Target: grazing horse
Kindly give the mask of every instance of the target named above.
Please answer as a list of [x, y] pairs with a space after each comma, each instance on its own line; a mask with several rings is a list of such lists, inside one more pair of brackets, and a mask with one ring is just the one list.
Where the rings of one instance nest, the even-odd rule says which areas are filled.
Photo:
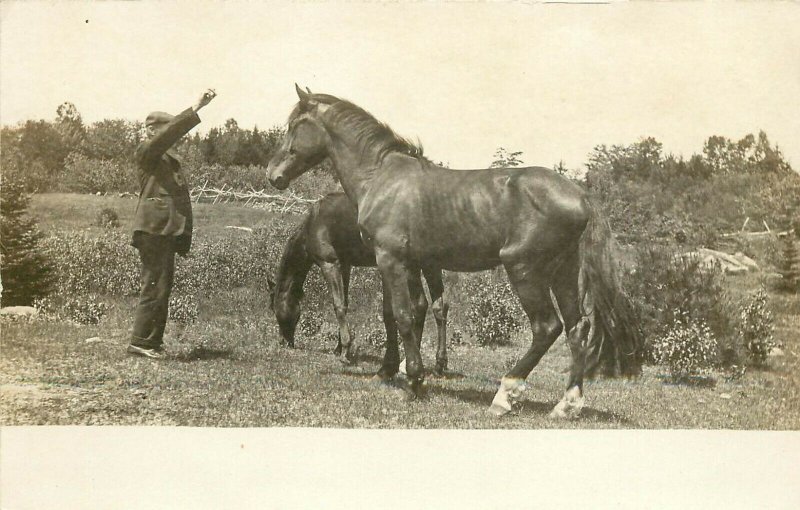
[[[347, 195], [357, 206], [360, 235], [374, 250], [383, 281], [389, 289], [394, 314], [406, 354], [406, 368], [412, 396], [423, 393], [423, 368], [414, 331], [415, 313], [413, 305], [422, 291], [419, 273], [423, 268], [456, 271], [482, 271], [502, 264], [531, 324], [532, 342], [526, 354], [504, 375], [489, 411], [497, 415], [508, 413], [524, 388], [524, 381], [562, 331], [566, 331], [572, 359], [567, 389], [552, 414], [561, 417], [577, 416], [584, 403], [583, 381], [602, 364], [607, 374], [635, 375], [641, 367], [642, 340], [630, 304], [619, 283], [613, 258], [611, 231], [580, 186], [549, 169], [540, 167], [491, 169], [466, 171], [441, 168], [422, 156], [422, 151], [358, 106], [330, 95], [307, 92], [295, 87], [300, 100], [290, 115], [285, 140], [268, 165], [268, 177], [274, 188], [285, 189], [291, 181], [328, 156]], [[398, 347], [389, 345], [378, 378], [392, 378], [398, 370]]]
[[[293, 348], [295, 330], [300, 314], [300, 301], [303, 295], [303, 285], [312, 264], [316, 264], [320, 269], [331, 293], [338, 326], [339, 343], [335, 352], [341, 355], [342, 362], [351, 362], [355, 356], [353, 338], [346, 319], [348, 306], [349, 284], [351, 267], [376, 267], [375, 253], [365, 246], [361, 240], [357, 224], [357, 209], [342, 192], [326, 195], [314, 205], [304, 220], [291, 235], [284, 249], [275, 277], [275, 281], [269, 280], [270, 292], [270, 307], [276, 315], [281, 334], [288, 345]], [[424, 275], [431, 294], [433, 312], [437, 326], [438, 340], [434, 375], [442, 375], [447, 367], [446, 332], [446, 321], [448, 306], [444, 298], [444, 290], [441, 271], [424, 271]], [[391, 300], [384, 285], [383, 314], [388, 343], [397, 345], [397, 327], [392, 311]], [[428, 306], [427, 298], [421, 293], [414, 304], [415, 330], [421, 338]]]

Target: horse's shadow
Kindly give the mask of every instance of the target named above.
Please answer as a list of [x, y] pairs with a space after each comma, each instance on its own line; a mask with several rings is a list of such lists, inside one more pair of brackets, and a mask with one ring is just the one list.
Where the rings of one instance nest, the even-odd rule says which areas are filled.
[[[483, 390], [475, 388], [450, 388], [437, 384], [436, 381], [452, 379], [465, 379], [467, 375], [457, 372], [449, 371], [443, 376], [436, 377], [428, 374], [429, 381], [426, 387], [427, 397], [438, 395], [486, 408], [490, 406], [497, 389]], [[516, 415], [525, 414], [548, 415], [558, 402], [543, 402], [524, 399], [517, 402], [516, 410], [511, 412]], [[603, 411], [586, 407], [581, 412], [581, 418], [597, 421], [627, 425], [632, 425], [631, 421], [627, 418], [611, 412]], [[377, 369], [371, 366], [342, 367], [339, 372], [331, 370], [322, 372], [331, 375], [335, 374], [364, 379], [373, 379]], [[407, 381], [403, 376], [397, 375], [392, 380], [380, 383], [383, 387], [406, 390], [408, 385]], [[367, 361], [362, 356], [361, 361]], [[383, 360], [376, 357], [379, 362]]]
[[211, 360], [226, 358], [230, 358], [232, 351], [229, 349], [216, 349], [201, 346], [192, 348], [189, 352], [176, 355], [175, 360], [182, 362], [187, 362]]
[[[428, 393], [432, 395], [440, 395], [487, 408], [491, 405], [496, 390], [483, 390], [472, 388], [455, 389], [434, 385], [428, 385]], [[540, 415], [548, 415], [558, 402], [545, 402], [523, 399], [518, 401], [514, 407], [520, 411], [515, 410], [511, 413], [517, 415], [530, 413]], [[630, 420], [615, 413], [598, 410], [586, 407], [581, 410], [580, 418], [613, 423], [620, 423], [626, 425], [631, 425]]]

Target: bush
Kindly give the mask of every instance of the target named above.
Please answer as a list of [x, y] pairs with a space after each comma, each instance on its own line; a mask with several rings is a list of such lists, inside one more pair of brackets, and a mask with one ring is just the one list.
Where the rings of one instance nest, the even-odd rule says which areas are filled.
[[117, 228], [120, 226], [119, 219], [117, 212], [113, 209], [109, 208], [103, 208], [98, 214], [95, 220], [95, 225], [105, 228]]
[[301, 316], [297, 328], [297, 330], [301, 337], [305, 339], [311, 339], [313, 338], [322, 331], [323, 323], [324, 322], [322, 314], [316, 309], [307, 307]]
[[51, 262], [42, 246], [43, 235], [38, 229], [35, 221], [27, 216], [27, 208], [31, 198], [24, 192], [24, 187], [20, 182], [5, 181], [0, 188], [0, 248], [0, 259], [2, 287], [2, 306], [30, 305], [37, 299], [46, 296], [51, 289], [52, 277], [52, 269]]
[[717, 343], [713, 334], [703, 320], [692, 319], [687, 313], [674, 318], [670, 328], [653, 342], [653, 349], [657, 362], [668, 366], [673, 380], [679, 381], [688, 377], [702, 373], [715, 364], [717, 357]]
[[138, 171], [132, 162], [89, 158], [82, 154], [73, 152], [66, 158], [63, 177], [58, 187], [62, 191], [83, 193], [137, 191], [137, 179]]
[[64, 302], [61, 308], [62, 317], [66, 318], [80, 324], [89, 325], [94, 325], [99, 323], [109, 310], [109, 306], [105, 303], [98, 300], [96, 296], [91, 295], [86, 297], [71, 298]]
[[[211, 294], [240, 287], [250, 287], [261, 290], [267, 289], [267, 276], [273, 274], [291, 226], [281, 222], [276, 222], [267, 227], [250, 233], [226, 232], [222, 237], [209, 239], [198, 235], [188, 258], [176, 257], [175, 295]], [[42, 251], [53, 261], [54, 289], [63, 294], [85, 295], [91, 293], [125, 296], [133, 296], [139, 293], [140, 264], [137, 252], [130, 244], [129, 234], [109, 229], [96, 235], [86, 232], [53, 232], [42, 240]], [[321, 276], [312, 274], [308, 281], [321, 281]]]
[[467, 329], [480, 345], [487, 346], [502, 346], [511, 344], [511, 335], [520, 329], [521, 325], [514, 312], [516, 299], [508, 283], [490, 281], [485, 284], [476, 286], [470, 294], [467, 316]]
[[[642, 329], [646, 339], [662, 337], [678, 323], [701, 323], [707, 325], [716, 339], [723, 339], [723, 343], [733, 343], [736, 324], [736, 312], [724, 284], [724, 276], [719, 268], [706, 266], [698, 257], [675, 257], [672, 248], [661, 246], [647, 245], [637, 249], [635, 270], [628, 274], [626, 285], [642, 324]], [[646, 360], [652, 363], [657, 362], [658, 357], [652, 342], [646, 342]]]
[[376, 328], [370, 330], [367, 334], [365, 338], [365, 343], [375, 348], [384, 349], [386, 342], [386, 334], [385, 329], [380, 329]]
[[765, 289], [761, 289], [751, 296], [751, 300], [742, 307], [740, 317], [739, 336], [751, 362], [756, 365], [763, 365], [772, 349], [778, 346], [774, 339], [773, 314], [767, 309], [767, 297]]
[[117, 231], [109, 230], [93, 236], [85, 232], [54, 232], [43, 239], [43, 248], [53, 262], [55, 278], [55, 289], [59, 294], [84, 295], [91, 293], [126, 296], [137, 295], [139, 288], [139, 262], [135, 249], [131, 247], [129, 235]]
[[800, 292], [800, 254], [795, 244], [794, 235], [787, 234], [781, 237], [783, 244], [779, 259], [776, 264], [781, 278], [778, 285], [778, 289], [790, 293], [796, 293]]
[[75, 322], [79, 324], [90, 325], [98, 324], [107, 314], [110, 308], [108, 304], [99, 300], [96, 295], [91, 294], [86, 296], [71, 297], [66, 299], [54, 299], [50, 297], [38, 299], [34, 302], [34, 306], [38, 311], [42, 318], [55, 320], [65, 320]]
[[169, 319], [183, 325], [188, 325], [193, 324], [197, 320], [199, 313], [199, 308], [196, 296], [192, 295], [183, 295], [174, 293], [170, 296], [169, 305]]

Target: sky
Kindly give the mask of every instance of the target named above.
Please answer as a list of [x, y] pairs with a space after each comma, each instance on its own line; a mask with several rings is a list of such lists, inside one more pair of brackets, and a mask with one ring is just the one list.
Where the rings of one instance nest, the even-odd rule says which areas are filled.
[[0, 3], [0, 123], [7, 125], [30, 119], [53, 120], [59, 103], [74, 102], [86, 123], [108, 118], [143, 119], [150, 110], [178, 112], [194, 103], [205, 88], [214, 88], [219, 96], [201, 112], [201, 133], [234, 117], [242, 128], [282, 126], [297, 99], [293, 83], [350, 100], [375, 115], [401, 135], [421, 142], [428, 157], [456, 168], [486, 167], [498, 147], [521, 152], [525, 163], [551, 166], [562, 160], [569, 168], [581, 168], [594, 145], [628, 144], [650, 135], [663, 143], [665, 152], [687, 157], [702, 150], [703, 142], [712, 134], [737, 139], [763, 129], [796, 169], [800, 166], [800, 3], [783, 3], [552, 5], [521, 2], [424, 2], [412, 3], [348, 2], [11, 2]]

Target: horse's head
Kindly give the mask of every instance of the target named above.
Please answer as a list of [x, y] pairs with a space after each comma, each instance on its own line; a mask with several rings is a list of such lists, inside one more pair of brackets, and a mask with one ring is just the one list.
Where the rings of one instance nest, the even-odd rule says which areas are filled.
[[294, 335], [300, 315], [299, 301], [291, 296], [289, 292], [279, 292], [273, 280], [268, 278], [269, 292], [269, 307], [275, 314], [281, 335], [288, 346], [294, 347]]
[[327, 154], [330, 136], [319, 118], [321, 104], [313, 98], [313, 93], [301, 90], [296, 84], [296, 90], [300, 100], [291, 117], [283, 143], [270, 160], [267, 172], [268, 179], [273, 186], [280, 190], [286, 189], [292, 181], [311, 168], [323, 161]]

